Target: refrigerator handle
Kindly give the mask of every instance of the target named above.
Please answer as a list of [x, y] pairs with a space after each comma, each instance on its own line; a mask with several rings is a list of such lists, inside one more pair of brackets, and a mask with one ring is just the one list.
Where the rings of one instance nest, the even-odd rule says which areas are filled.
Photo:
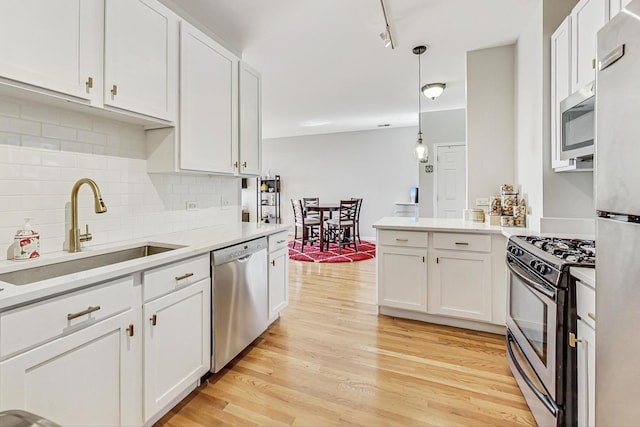
[[599, 67], [599, 72], [607, 68], [614, 63], [624, 56], [625, 52], [625, 44], [621, 44], [608, 53], [600, 62]]

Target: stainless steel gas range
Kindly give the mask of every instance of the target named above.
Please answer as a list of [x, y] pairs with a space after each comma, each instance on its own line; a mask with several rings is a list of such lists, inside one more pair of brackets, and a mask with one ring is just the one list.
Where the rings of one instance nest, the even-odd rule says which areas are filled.
[[576, 426], [576, 350], [569, 345], [569, 333], [576, 330], [576, 312], [575, 285], [570, 279], [569, 266], [595, 267], [595, 245], [593, 240], [566, 239], [532, 236], [511, 236], [508, 243], [506, 260], [509, 270], [507, 321], [507, 357], [510, 368], [538, 424], [542, 426]]

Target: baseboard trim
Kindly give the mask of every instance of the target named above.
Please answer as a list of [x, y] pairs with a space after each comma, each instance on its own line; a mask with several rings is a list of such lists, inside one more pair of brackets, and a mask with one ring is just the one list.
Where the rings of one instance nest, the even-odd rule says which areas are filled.
[[503, 335], [506, 335], [506, 325], [500, 325], [476, 321], [449, 317], [416, 312], [394, 308], [379, 306], [378, 309], [378, 313], [384, 315], [408, 319], [420, 321], [467, 329]]

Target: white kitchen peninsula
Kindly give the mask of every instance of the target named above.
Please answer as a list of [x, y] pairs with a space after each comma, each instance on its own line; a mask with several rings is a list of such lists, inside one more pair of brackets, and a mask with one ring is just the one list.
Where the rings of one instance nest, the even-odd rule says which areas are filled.
[[381, 314], [472, 329], [504, 334], [506, 317], [506, 269], [505, 262], [506, 238], [502, 227], [459, 219], [384, 217], [372, 225], [377, 231], [378, 252], [377, 271], [378, 310]]

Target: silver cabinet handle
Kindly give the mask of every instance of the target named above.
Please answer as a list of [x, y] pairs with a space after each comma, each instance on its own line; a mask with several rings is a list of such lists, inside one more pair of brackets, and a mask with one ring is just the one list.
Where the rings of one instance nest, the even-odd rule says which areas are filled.
[[401, 242], [408, 242], [409, 239], [407, 238], [397, 238], [394, 240]]
[[466, 242], [455, 242], [455, 245], [460, 245], [467, 246], [470, 244]]
[[67, 319], [70, 320], [77, 318], [96, 311], [100, 310], [102, 308], [99, 306], [90, 306], [85, 310], [75, 313], [71, 313], [67, 314]]
[[280, 244], [286, 242], [286, 240], [279, 240], [275, 243]]
[[179, 281], [193, 276], [195, 274], [190, 272], [180, 276], [176, 276], [175, 279], [177, 281]]
[[588, 318], [589, 316], [592, 320], [596, 321], [596, 318], [594, 313], [590, 312], [588, 312]]

